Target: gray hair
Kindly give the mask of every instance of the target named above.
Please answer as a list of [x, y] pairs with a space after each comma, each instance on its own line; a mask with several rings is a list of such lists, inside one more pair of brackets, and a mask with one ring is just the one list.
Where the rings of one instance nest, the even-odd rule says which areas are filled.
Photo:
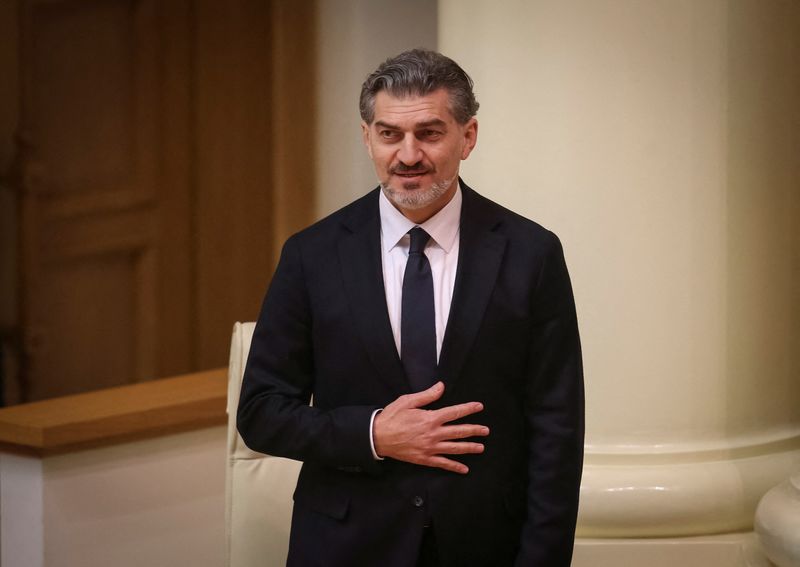
[[385, 90], [394, 97], [423, 96], [443, 88], [448, 91], [450, 100], [450, 109], [457, 123], [464, 124], [477, 113], [479, 106], [472, 89], [473, 81], [455, 61], [437, 52], [423, 49], [414, 49], [400, 54], [385, 61], [371, 74], [367, 77], [362, 86], [359, 104], [361, 118], [368, 124], [373, 122], [375, 99], [377, 93]]

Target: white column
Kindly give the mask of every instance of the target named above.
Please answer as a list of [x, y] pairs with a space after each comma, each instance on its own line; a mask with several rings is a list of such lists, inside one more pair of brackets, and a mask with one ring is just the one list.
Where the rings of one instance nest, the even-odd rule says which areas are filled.
[[800, 464], [800, 75], [800, 4], [789, 1], [540, 0], [518, 1], [439, 0], [439, 47], [472, 74], [480, 104], [478, 146], [462, 170], [466, 182], [482, 193], [554, 230], [563, 240], [575, 290], [583, 340], [587, 391], [587, 440], [579, 535], [593, 537], [683, 536], [750, 530], [758, 498]]

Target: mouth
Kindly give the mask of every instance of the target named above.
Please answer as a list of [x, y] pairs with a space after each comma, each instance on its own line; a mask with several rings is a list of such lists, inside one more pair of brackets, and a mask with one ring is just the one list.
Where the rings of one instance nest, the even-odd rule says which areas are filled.
[[401, 178], [410, 180], [418, 178], [423, 176], [429, 173], [425, 170], [420, 170], [418, 171], [392, 171], [393, 175]]

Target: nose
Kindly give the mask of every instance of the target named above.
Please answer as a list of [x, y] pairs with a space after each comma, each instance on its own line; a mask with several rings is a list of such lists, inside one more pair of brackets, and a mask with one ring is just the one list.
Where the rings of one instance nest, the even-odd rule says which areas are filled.
[[398, 151], [397, 158], [402, 163], [407, 166], [411, 166], [420, 162], [422, 158], [422, 152], [414, 135], [406, 135]]

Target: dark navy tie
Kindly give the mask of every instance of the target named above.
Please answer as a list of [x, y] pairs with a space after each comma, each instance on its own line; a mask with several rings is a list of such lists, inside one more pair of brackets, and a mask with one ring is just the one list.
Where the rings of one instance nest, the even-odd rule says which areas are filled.
[[408, 258], [405, 270], [402, 291], [401, 332], [401, 360], [413, 391], [420, 391], [428, 388], [436, 382], [436, 369], [437, 365], [433, 281], [430, 264], [424, 253], [424, 249], [430, 237], [422, 228], [416, 227], [409, 231], [411, 240]]

